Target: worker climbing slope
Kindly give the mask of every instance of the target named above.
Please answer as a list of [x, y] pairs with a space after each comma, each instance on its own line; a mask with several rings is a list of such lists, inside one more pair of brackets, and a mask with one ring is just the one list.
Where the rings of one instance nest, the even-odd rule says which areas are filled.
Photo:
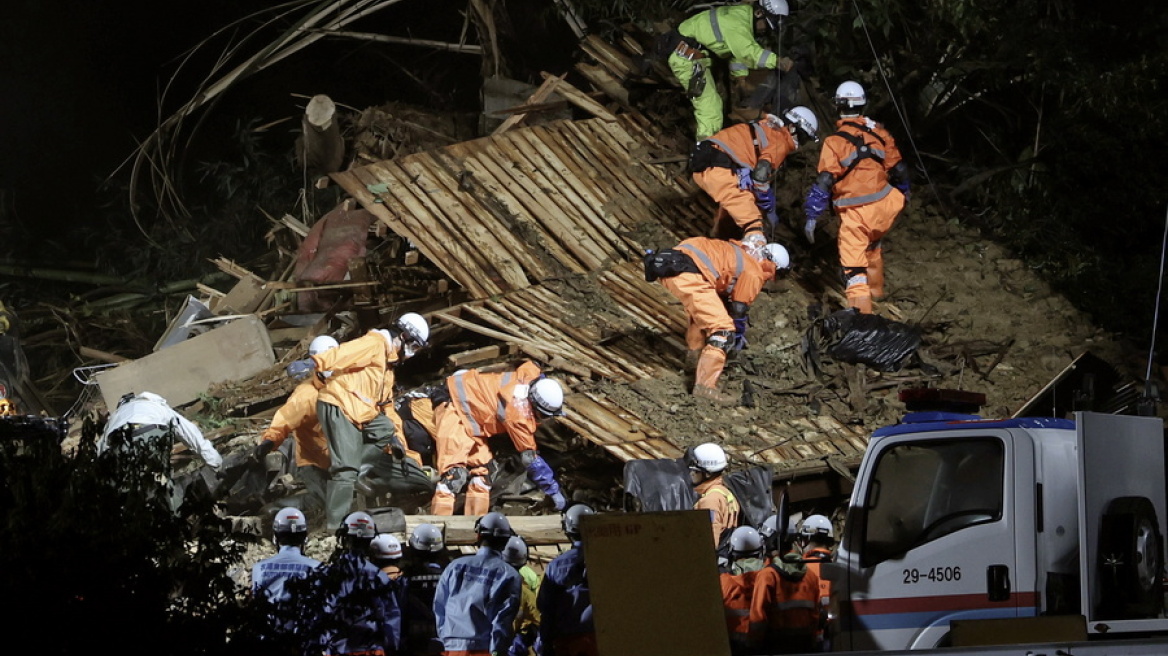
[[881, 240], [890, 231], [910, 192], [909, 172], [893, 138], [882, 125], [862, 115], [867, 99], [863, 87], [856, 82], [848, 81], [839, 85], [835, 94], [835, 103], [839, 112], [837, 131], [824, 139], [818, 166], [819, 175], [807, 194], [804, 205], [805, 218], [804, 233], [808, 242], [814, 244], [816, 224], [831, 202], [839, 214], [838, 248], [848, 305], [863, 313], [873, 313], [872, 302], [884, 296], [884, 275]]
[[680, 23], [676, 29], [668, 34], [670, 53], [668, 57], [668, 66], [692, 102], [696, 124], [696, 142], [705, 139], [722, 129], [724, 118], [723, 100], [717, 89], [711, 72], [712, 56], [730, 60], [730, 74], [736, 85], [744, 85], [750, 69], [775, 69], [790, 70], [792, 64], [789, 59], [782, 59], [758, 43], [757, 37], [779, 28], [781, 19], [789, 13], [787, 0], [759, 0], [755, 3], [730, 4], [711, 8], [693, 15]]
[[689, 166], [696, 184], [714, 199], [718, 207], [711, 236], [721, 238], [738, 238], [756, 260], [765, 244], [764, 219], [773, 227], [778, 222], [774, 184], [778, 169], [799, 144], [817, 140], [818, 119], [808, 108], [800, 106], [788, 110], [781, 118], [770, 113], [760, 120], [731, 126], [698, 143], [691, 154]]

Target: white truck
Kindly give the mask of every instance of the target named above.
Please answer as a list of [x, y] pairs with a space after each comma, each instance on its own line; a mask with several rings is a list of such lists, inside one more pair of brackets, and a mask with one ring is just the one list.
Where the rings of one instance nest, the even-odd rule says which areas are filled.
[[1163, 574], [1166, 507], [1164, 428], [1160, 418], [1076, 412], [1073, 419], [1031, 418], [984, 420], [972, 415], [938, 412], [913, 412], [899, 424], [877, 430], [871, 438], [856, 479], [835, 564], [824, 566], [838, 614], [832, 648], [838, 651], [915, 650], [953, 646], [953, 628], [972, 620], [1085, 616], [1085, 631], [1082, 642], [1038, 645], [1036, 650], [977, 649], [968, 653], [1168, 654], [1168, 620], [1165, 616]]

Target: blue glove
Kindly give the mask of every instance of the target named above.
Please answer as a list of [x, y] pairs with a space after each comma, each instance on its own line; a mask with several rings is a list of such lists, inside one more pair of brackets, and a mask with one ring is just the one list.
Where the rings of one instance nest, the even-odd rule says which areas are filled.
[[744, 317], [734, 318], [733, 320], [735, 331], [732, 348], [736, 351], [744, 349], [747, 345], [747, 341], [745, 337], [746, 329], [749, 324], [748, 317]]
[[295, 361], [286, 366], [286, 371], [287, 375], [295, 379], [302, 379], [308, 376], [314, 371], [316, 366], [314, 360], [308, 359]]
[[748, 168], [738, 168], [736, 172], [738, 179], [738, 189], [742, 190], [751, 189], [753, 188], [754, 184], [752, 177], [752, 170]]
[[814, 244], [815, 240], [815, 230], [817, 222], [816, 219], [807, 219], [804, 226], [804, 234], [809, 244]]
[[757, 206], [764, 214], [768, 214], [774, 211], [775, 207], [775, 194], [772, 186], [764, 191], [755, 190], [755, 201]]
[[814, 223], [827, 209], [831, 200], [830, 193], [817, 184], [811, 187], [806, 197], [804, 204], [804, 210], [805, 216], [809, 223]]
[[911, 185], [910, 181], [906, 179], [902, 179], [892, 185], [904, 195], [906, 203], [911, 199]]
[[562, 501], [563, 497], [560, 493], [560, 488], [550, 467], [542, 457], [533, 451], [526, 452], [532, 456], [523, 456], [526, 462], [526, 471], [530, 479], [547, 495], [553, 498], [558, 495]]

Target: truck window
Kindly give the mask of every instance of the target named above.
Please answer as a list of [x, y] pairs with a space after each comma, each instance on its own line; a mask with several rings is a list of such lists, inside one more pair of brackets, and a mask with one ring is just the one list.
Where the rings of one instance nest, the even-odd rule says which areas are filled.
[[880, 455], [865, 500], [866, 518], [861, 549], [861, 566], [868, 567], [901, 555], [915, 547], [971, 526], [1000, 520], [1002, 516], [1003, 492], [1004, 446], [994, 437], [955, 441], [917, 442], [892, 446]]

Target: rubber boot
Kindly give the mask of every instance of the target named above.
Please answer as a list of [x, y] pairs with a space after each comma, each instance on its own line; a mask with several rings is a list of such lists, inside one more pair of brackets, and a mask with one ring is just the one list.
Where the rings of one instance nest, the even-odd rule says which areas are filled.
[[455, 496], [445, 485], [439, 484], [436, 489], [430, 505], [430, 513], [434, 515], [445, 516], [451, 516], [454, 514]]
[[700, 385], [712, 389], [716, 389], [721, 375], [723, 371], [727, 357], [726, 353], [719, 348], [708, 345], [701, 350], [695, 374], [695, 387]]
[[490, 510], [490, 493], [491, 487], [482, 477], [476, 476], [471, 479], [467, 488], [464, 514], [468, 516], [481, 516], [487, 514]]
[[739, 404], [734, 398], [721, 392], [716, 389], [695, 383], [692, 394], [696, 398], [705, 399], [713, 402], [717, 404], [729, 407]]

